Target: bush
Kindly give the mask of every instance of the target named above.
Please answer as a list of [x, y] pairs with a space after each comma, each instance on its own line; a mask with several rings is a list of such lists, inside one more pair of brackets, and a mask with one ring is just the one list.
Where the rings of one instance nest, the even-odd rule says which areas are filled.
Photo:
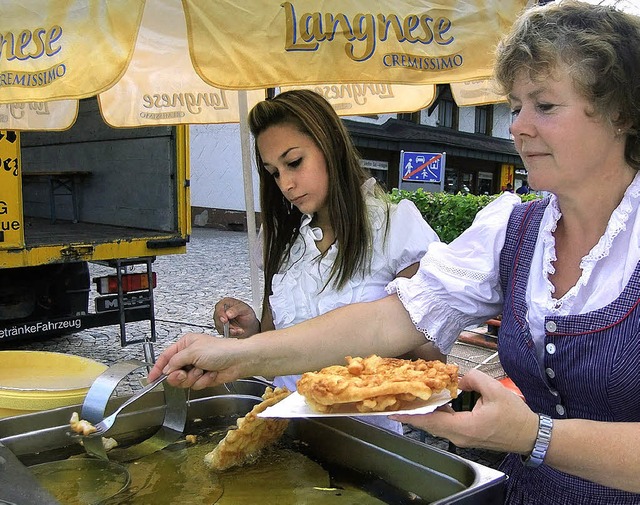
[[[452, 194], [440, 192], [438, 193], [426, 192], [421, 188], [415, 191], [402, 190], [395, 188], [390, 193], [391, 200], [396, 203], [403, 199], [408, 199], [414, 202], [418, 209], [443, 242], [448, 243], [456, 238], [471, 225], [478, 211], [479, 211], [500, 195], [492, 195]], [[529, 201], [540, 197], [534, 193], [521, 196], [522, 201]]]

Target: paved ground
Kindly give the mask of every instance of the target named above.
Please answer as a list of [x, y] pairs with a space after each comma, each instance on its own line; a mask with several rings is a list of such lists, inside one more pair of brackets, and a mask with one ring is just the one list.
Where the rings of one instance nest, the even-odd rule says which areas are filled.
[[[155, 260], [154, 269], [158, 277], [158, 285], [154, 292], [156, 311], [156, 341], [154, 345], [156, 356], [180, 335], [190, 331], [201, 331], [216, 334], [210, 316], [215, 302], [225, 295], [233, 296], [251, 303], [252, 298], [247, 237], [246, 233], [198, 228], [194, 230], [186, 255], [160, 256]], [[40, 350], [68, 353], [91, 358], [108, 365], [131, 358], [144, 359], [142, 344], [134, 344], [123, 348], [120, 344], [120, 334], [118, 325], [85, 330], [63, 337], [23, 343], [9, 342], [1, 348]], [[494, 351], [463, 344], [456, 344], [450, 356], [450, 361], [458, 363], [463, 372], [488, 360], [481, 368], [495, 377], [501, 376], [502, 371], [495, 359], [490, 359]], [[495, 468], [502, 455], [484, 451], [458, 450], [459, 455]], [[150, 334], [150, 322], [128, 323], [126, 332], [130, 338], [143, 338]], [[449, 445], [447, 441], [433, 438], [415, 430], [407, 429], [407, 435], [447, 449]], [[91, 264], [92, 276], [113, 273], [111, 269]], [[135, 381], [129, 387], [136, 388]]]

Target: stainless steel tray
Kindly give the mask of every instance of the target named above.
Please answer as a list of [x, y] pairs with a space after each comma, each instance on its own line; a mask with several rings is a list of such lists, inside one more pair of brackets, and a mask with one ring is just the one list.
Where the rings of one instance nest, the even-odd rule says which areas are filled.
[[[306, 453], [322, 464], [334, 465], [376, 476], [397, 489], [414, 494], [435, 505], [452, 504], [486, 505], [502, 504], [506, 477], [503, 473], [411, 439], [394, 434], [351, 418], [311, 418], [292, 420], [286, 435], [304, 444]], [[67, 434], [69, 420], [73, 411], [79, 411], [82, 406], [73, 406], [9, 418], [0, 419], [0, 442], [27, 465], [63, 459], [82, 450]], [[264, 384], [258, 381], [247, 380], [234, 383], [237, 394], [231, 395], [223, 386], [190, 393], [188, 419], [219, 426], [247, 412], [260, 400], [259, 396], [264, 390]], [[113, 429], [113, 434], [121, 444], [134, 444], [150, 436], [163, 423], [163, 395], [160, 391], [148, 394], [119, 417]], [[11, 482], [3, 482], [0, 471], [0, 505], [13, 486]], [[113, 400], [115, 407], [125, 399], [117, 398]]]

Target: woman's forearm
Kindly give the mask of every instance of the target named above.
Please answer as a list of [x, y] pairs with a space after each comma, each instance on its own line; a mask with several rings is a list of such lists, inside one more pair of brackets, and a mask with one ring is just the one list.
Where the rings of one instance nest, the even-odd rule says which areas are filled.
[[372, 302], [351, 304], [285, 329], [258, 334], [242, 342], [248, 346], [241, 352], [244, 355], [240, 367], [246, 375], [284, 375], [316, 370], [332, 364], [343, 364], [345, 356], [367, 356], [374, 354], [385, 356], [398, 356], [426, 342], [424, 335], [417, 331], [404, 307], [396, 296], [394, 295]]
[[640, 423], [613, 423], [574, 419], [554, 420], [551, 442], [544, 462], [557, 469], [604, 485], [640, 494], [640, 480], [638, 476], [640, 469]]

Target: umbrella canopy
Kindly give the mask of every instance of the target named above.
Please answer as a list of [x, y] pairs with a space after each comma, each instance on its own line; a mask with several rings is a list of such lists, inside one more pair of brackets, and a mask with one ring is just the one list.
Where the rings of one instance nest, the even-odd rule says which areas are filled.
[[[147, 0], [131, 60], [125, 73], [112, 87], [98, 95], [101, 110], [106, 123], [116, 127], [132, 127], [144, 125], [231, 123], [239, 122], [239, 104], [237, 91], [220, 89], [206, 82], [196, 73], [190, 58], [188, 36], [183, 8], [180, 0]], [[265, 89], [251, 90], [247, 95], [249, 108], [265, 98]]]
[[[319, 3], [315, 0], [279, 1], [220, 1], [213, 10], [207, 0], [184, 0], [191, 42], [192, 57], [197, 71], [207, 81], [220, 87], [244, 89], [330, 82], [361, 82], [419, 84], [457, 82], [490, 77], [492, 73], [492, 48], [524, 7], [525, 1], [458, 0], [418, 1], [379, 0], [375, 2], [328, 0]], [[234, 66], [232, 72], [217, 71], [230, 63]]]
[[501, 96], [477, 92], [478, 84], [485, 89], [491, 72], [492, 48], [526, 4], [526, 0], [352, 1], [336, 0], [283, 2], [271, 0], [218, 1], [200, 0], [26, 0], [22, 2], [1, 1], [0, 102], [10, 109], [0, 127], [19, 129], [64, 129], [74, 122], [77, 109], [76, 99], [98, 95], [105, 120], [113, 126], [238, 122], [237, 98], [232, 89], [253, 89], [248, 98], [249, 107], [264, 96], [264, 88], [286, 86], [311, 86], [325, 90], [324, 96], [344, 115], [415, 111], [428, 106], [435, 96], [434, 83], [463, 82], [454, 94], [460, 105], [500, 102]]
[[[240, 122], [249, 244], [253, 248], [255, 226], [249, 140], [246, 118], [248, 109], [271, 87], [308, 86], [319, 88], [340, 114], [349, 115], [415, 111], [429, 106], [435, 97], [435, 84], [452, 83], [459, 105], [500, 102], [501, 97], [491, 93], [492, 49], [527, 4], [527, 0], [316, 0], [73, 0], [0, 0], [0, 129], [66, 129], [74, 123], [80, 99], [98, 95], [104, 120], [112, 126]], [[252, 270], [253, 306], [258, 308], [257, 272]]]

